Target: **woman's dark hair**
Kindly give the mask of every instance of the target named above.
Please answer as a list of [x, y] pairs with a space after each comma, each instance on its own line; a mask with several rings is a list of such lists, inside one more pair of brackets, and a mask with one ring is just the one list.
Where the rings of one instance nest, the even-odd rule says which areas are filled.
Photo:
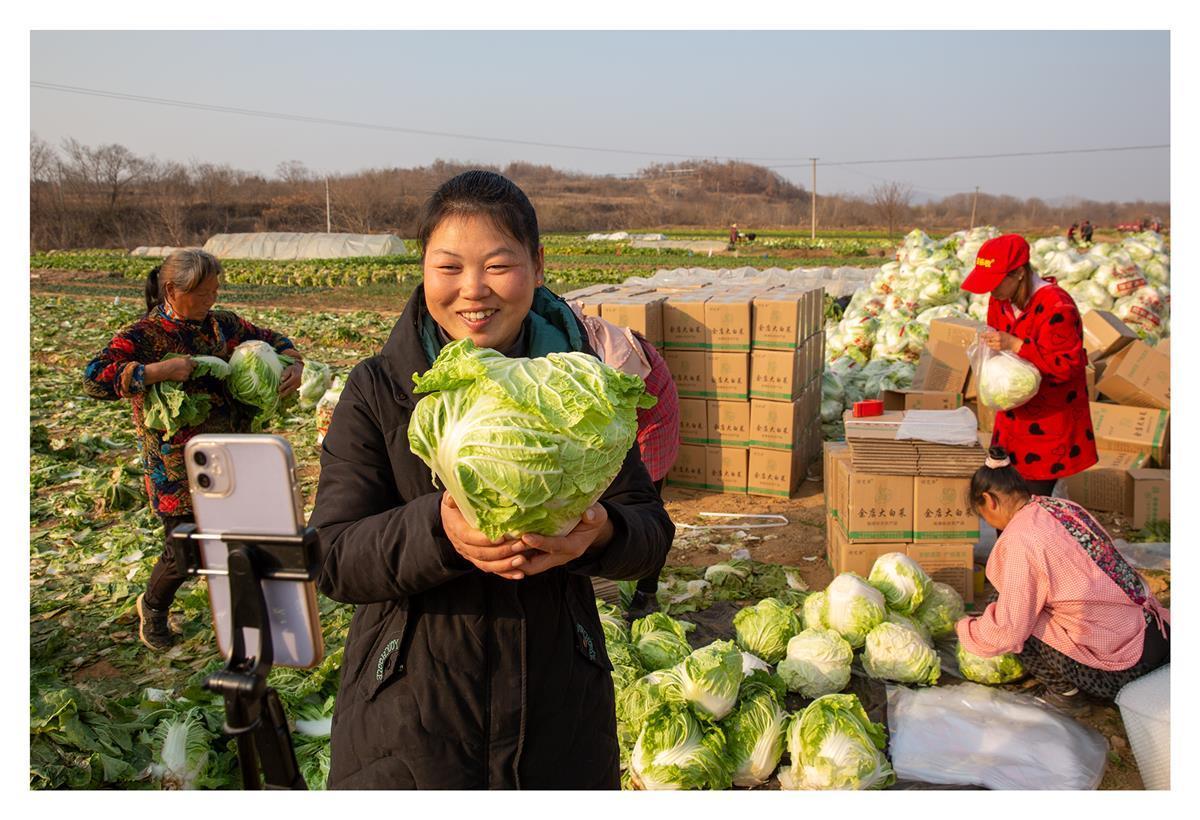
[[164, 303], [167, 283], [174, 284], [180, 292], [187, 293], [197, 288], [211, 276], [218, 276], [223, 272], [220, 263], [214, 255], [200, 249], [182, 249], [173, 252], [165, 258], [163, 262], [149, 272], [144, 289], [147, 316], [157, 306]]
[[[996, 496], [1004, 495], [1022, 497], [1027, 497], [1031, 495], [1030, 489], [1021, 475], [1011, 463], [1005, 463], [1004, 466], [991, 467], [986, 464], [977, 469], [971, 479], [969, 494], [970, 503], [976, 512], [981, 508], [985, 492]], [[990, 447], [986, 456], [990, 462], [1010, 462], [1010, 455], [1001, 447]]]
[[440, 186], [425, 203], [419, 218], [417, 236], [423, 260], [432, 233], [445, 218], [453, 216], [486, 215], [497, 228], [526, 246], [533, 258], [537, 259], [540, 237], [536, 213], [526, 194], [509, 179], [497, 173], [480, 170], [473, 170], [457, 175]]

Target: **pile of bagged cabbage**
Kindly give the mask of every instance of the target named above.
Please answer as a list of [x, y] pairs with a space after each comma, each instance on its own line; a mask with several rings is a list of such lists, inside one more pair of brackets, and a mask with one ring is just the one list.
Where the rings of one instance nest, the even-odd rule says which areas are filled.
[[[933, 318], [967, 318], [986, 322], [988, 296], [969, 294], [960, 288], [983, 242], [1002, 233], [995, 227], [985, 226], [934, 240], [919, 230], [910, 232], [897, 252], [897, 259], [882, 266], [868, 287], [855, 293], [839, 321], [826, 326], [826, 369], [823, 377], [821, 413], [825, 439], [843, 438], [842, 413], [857, 401], [877, 397], [882, 390], [909, 388]], [[1075, 299], [1082, 313], [1094, 309], [1108, 309], [1150, 341], [1169, 335], [1169, 251], [1161, 235], [1149, 231], [1125, 238], [1120, 244], [1099, 243], [1081, 251], [1062, 238], [1041, 238], [1031, 245], [1031, 265], [1040, 275], [1053, 276]]]
[[[735, 613], [734, 640], [718, 640], [694, 650], [686, 637], [695, 626], [658, 611], [627, 625], [618, 609], [597, 601], [613, 671], [624, 789], [721, 789], [762, 786], [775, 774], [784, 789], [881, 789], [896, 781], [886, 754], [886, 728], [870, 720], [856, 694], [846, 693], [856, 656], [864, 673], [873, 679], [911, 685], [936, 685], [942, 668], [934, 640], [953, 637], [955, 622], [965, 614], [962, 599], [952, 587], [932, 581], [919, 565], [900, 552], [879, 557], [866, 580], [852, 573], [839, 574], [824, 591], [809, 594], [798, 604], [768, 597]], [[959, 671], [967, 679], [990, 685], [1012, 681], [1025, 674], [1015, 656], [981, 658], [956, 647]], [[812, 701], [799, 711], [789, 711], [784, 702], [790, 692]]]

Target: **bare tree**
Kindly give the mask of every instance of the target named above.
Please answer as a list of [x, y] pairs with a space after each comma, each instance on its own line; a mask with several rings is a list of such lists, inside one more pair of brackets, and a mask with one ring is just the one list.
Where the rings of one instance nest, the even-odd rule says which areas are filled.
[[302, 161], [296, 160], [288, 160], [278, 164], [276, 168], [276, 175], [283, 181], [290, 184], [294, 184], [308, 182], [313, 179], [313, 175]]
[[[188, 224], [188, 216], [194, 195], [194, 189], [187, 167], [175, 162], [153, 163], [148, 173], [153, 177], [148, 186], [147, 205], [150, 217], [149, 224], [152, 245], [165, 244], [178, 247], [190, 244], [191, 234]], [[168, 242], [155, 242], [153, 238], [161, 231]]]
[[892, 235], [895, 221], [908, 206], [912, 197], [912, 191], [911, 186], [896, 182], [886, 182], [872, 187], [870, 193], [871, 199], [880, 216], [886, 222], [889, 239]]

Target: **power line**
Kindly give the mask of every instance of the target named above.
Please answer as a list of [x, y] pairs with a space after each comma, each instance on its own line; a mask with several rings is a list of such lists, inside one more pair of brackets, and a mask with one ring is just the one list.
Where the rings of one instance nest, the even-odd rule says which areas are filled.
[[[547, 148], [680, 159], [770, 162], [786, 162], [803, 159], [803, 163], [770, 165], [771, 170], [810, 166], [810, 158], [789, 158], [687, 154], [555, 143], [438, 131], [238, 107], [124, 93], [32, 80], [31, 86], [39, 89], [158, 105], [281, 120], [400, 133]], [[874, 164], [951, 161], [1061, 155], [1160, 149], [1169, 148], [1169, 144], [1082, 148], [983, 154], [838, 161], [817, 163], [827, 167]]]

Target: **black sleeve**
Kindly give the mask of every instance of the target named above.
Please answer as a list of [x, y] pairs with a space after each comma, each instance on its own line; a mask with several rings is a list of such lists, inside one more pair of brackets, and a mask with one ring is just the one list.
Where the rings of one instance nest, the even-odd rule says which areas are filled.
[[630, 448], [617, 478], [600, 499], [613, 525], [613, 537], [605, 547], [568, 563], [567, 568], [572, 572], [616, 580], [634, 580], [643, 578], [661, 569], [673, 540], [675, 528], [645, 468], [636, 445]]
[[322, 446], [320, 479], [314, 511], [310, 523], [320, 535], [322, 563], [318, 586], [330, 598], [347, 603], [360, 604], [394, 600], [420, 593], [477, 569], [458, 554], [442, 530], [439, 490], [405, 502], [398, 494], [385, 439], [376, 413], [364, 394], [369, 391], [369, 375], [361, 364], [349, 379], [339, 401]]

